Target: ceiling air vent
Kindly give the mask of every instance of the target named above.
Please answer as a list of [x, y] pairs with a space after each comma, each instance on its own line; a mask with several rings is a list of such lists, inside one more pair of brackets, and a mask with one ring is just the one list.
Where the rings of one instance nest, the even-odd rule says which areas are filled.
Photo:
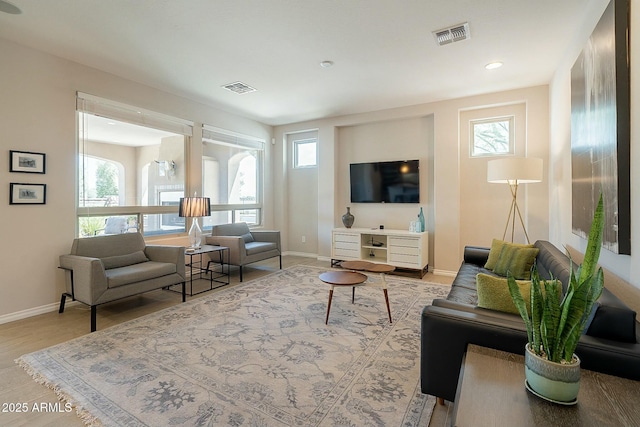
[[440, 46], [463, 40], [470, 38], [469, 26], [468, 22], [451, 27], [439, 30], [433, 32], [434, 37], [436, 41]]
[[228, 90], [239, 94], [243, 94], [252, 92], [256, 91], [256, 89], [246, 84], [239, 81], [236, 82], [227, 84], [222, 86], [224, 88]]

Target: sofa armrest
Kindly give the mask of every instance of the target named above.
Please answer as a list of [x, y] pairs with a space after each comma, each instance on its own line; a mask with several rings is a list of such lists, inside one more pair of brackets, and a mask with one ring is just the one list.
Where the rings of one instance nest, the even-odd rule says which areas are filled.
[[465, 246], [464, 251], [464, 262], [474, 264], [483, 267], [486, 263], [489, 256], [490, 248], [485, 247], [469, 246]]
[[245, 242], [242, 236], [206, 236], [206, 243], [212, 245], [227, 247], [229, 248], [229, 264], [236, 265], [243, 265], [243, 262], [246, 256], [246, 251]]
[[262, 230], [258, 230], [254, 231], [251, 231], [252, 236], [254, 237], [255, 241], [261, 242], [265, 242], [276, 243], [278, 250], [281, 250], [280, 243], [280, 231]]
[[[73, 294], [75, 299], [89, 305], [94, 305], [99, 298], [107, 289], [108, 284], [103, 263], [99, 258], [87, 257], [75, 255], [62, 255], [59, 258], [61, 268], [70, 271], [70, 274], [66, 274], [66, 290], [68, 294]], [[73, 281], [73, 292], [72, 287], [71, 277]]]
[[454, 402], [463, 355], [469, 343], [518, 354], [524, 354], [524, 348], [527, 341], [527, 334], [523, 322], [516, 323], [491, 316], [486, 316], [481, 313], [460, 311], [448, 308], [430, 305], [425, 307], [422, 312], [421, 329], [421, 389], [423, 393], [432, 395]]
[[171, 263], [176, 265], [176, 271], [182, 278], [186, 280], [185, 263], [185, 246], [146, 245], [144, 252], [147, 257], [152, 261], [158, 262]]
[[515, 314], [497, 311], [455, 301], [442, 299], [434, 299], [432, 305], [458, 311], [470, 313], [474, 313], [481, 317], [493, 318], [500, 321], [511, 322], [524, 325], [523, 321], [519, 314]]

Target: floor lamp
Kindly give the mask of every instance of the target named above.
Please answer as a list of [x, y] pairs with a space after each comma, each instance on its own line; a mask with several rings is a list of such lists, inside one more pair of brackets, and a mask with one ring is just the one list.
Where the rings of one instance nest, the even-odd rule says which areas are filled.
[[189, 249], [198, 249], [201, 247], [202, 237], [202, 230], [199, 225], [198, 218], [210, 215], [210, 198], [204, 197], [197, 197], [192, 197], [180, 198], [179, 209], [179, 217], [183, 217], [192, 218], [192, 224], [188, 234], [189, 236]]
[[511, 221], [511, 243], [514, 239], [515, 223], [517, 214], [523, 229], [527, 242], [530, 243], [524, 222], [518, 205], [517, 198], [518, 186], [521, 184], [538, 182], [542, 181], [543, 169], [543, 164], [542, 159], [535, 158], [515, 157], [506, 158], [488, 161], [487, 176], [487, 181], [491, 183], [508, 183], [512, 196], [512, 200], [503, 235], [502, 240], [504, 240]]

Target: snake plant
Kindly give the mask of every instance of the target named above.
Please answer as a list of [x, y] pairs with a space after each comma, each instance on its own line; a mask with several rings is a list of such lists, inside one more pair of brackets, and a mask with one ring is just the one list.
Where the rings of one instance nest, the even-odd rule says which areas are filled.
[[570, 280], [565, 295], [561, 298], [562, 284], [556, 279], [541, 281], [535, 265], [533, 266], [531, 274], [531, 294], [529, 311], [512, 274], [508, 274], [508, 285], [511, 296], [520, 314], [526, 325], [529, 347], [535, 354], [557, 363], [570, 363], [595, 301], [599, 298], [602, 292], [604, 281], [602, 268], [596, 269], [600, 253], [604, 226], [603, 198], [601, 193], [589, 234], [583, 263], [574, 270], [572, 261], [570, 258]]

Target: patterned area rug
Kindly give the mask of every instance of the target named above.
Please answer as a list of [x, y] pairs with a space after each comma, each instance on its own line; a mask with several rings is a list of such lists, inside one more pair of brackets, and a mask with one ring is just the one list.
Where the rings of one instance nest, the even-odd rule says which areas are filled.
[[75, 406], [79, 415], [87, 424], [115, 426], [428, 426], [435, 399], [419, 392], [419, 342], [421, 309], [435, 298], [446, 297], [449, 287], [396, 276], [387, 276], [394, 324], [389, 324], [382, 289], [357, 287], [355, 304], [351, 304], [351, 288], [335, 289], [328, 326], [324, 324], [329, 287], [317, 278], [324, 269], [298, 265], [261, 278], [21, 357], [17, 360], [36, 380], [55, 390], [61, 398]]

